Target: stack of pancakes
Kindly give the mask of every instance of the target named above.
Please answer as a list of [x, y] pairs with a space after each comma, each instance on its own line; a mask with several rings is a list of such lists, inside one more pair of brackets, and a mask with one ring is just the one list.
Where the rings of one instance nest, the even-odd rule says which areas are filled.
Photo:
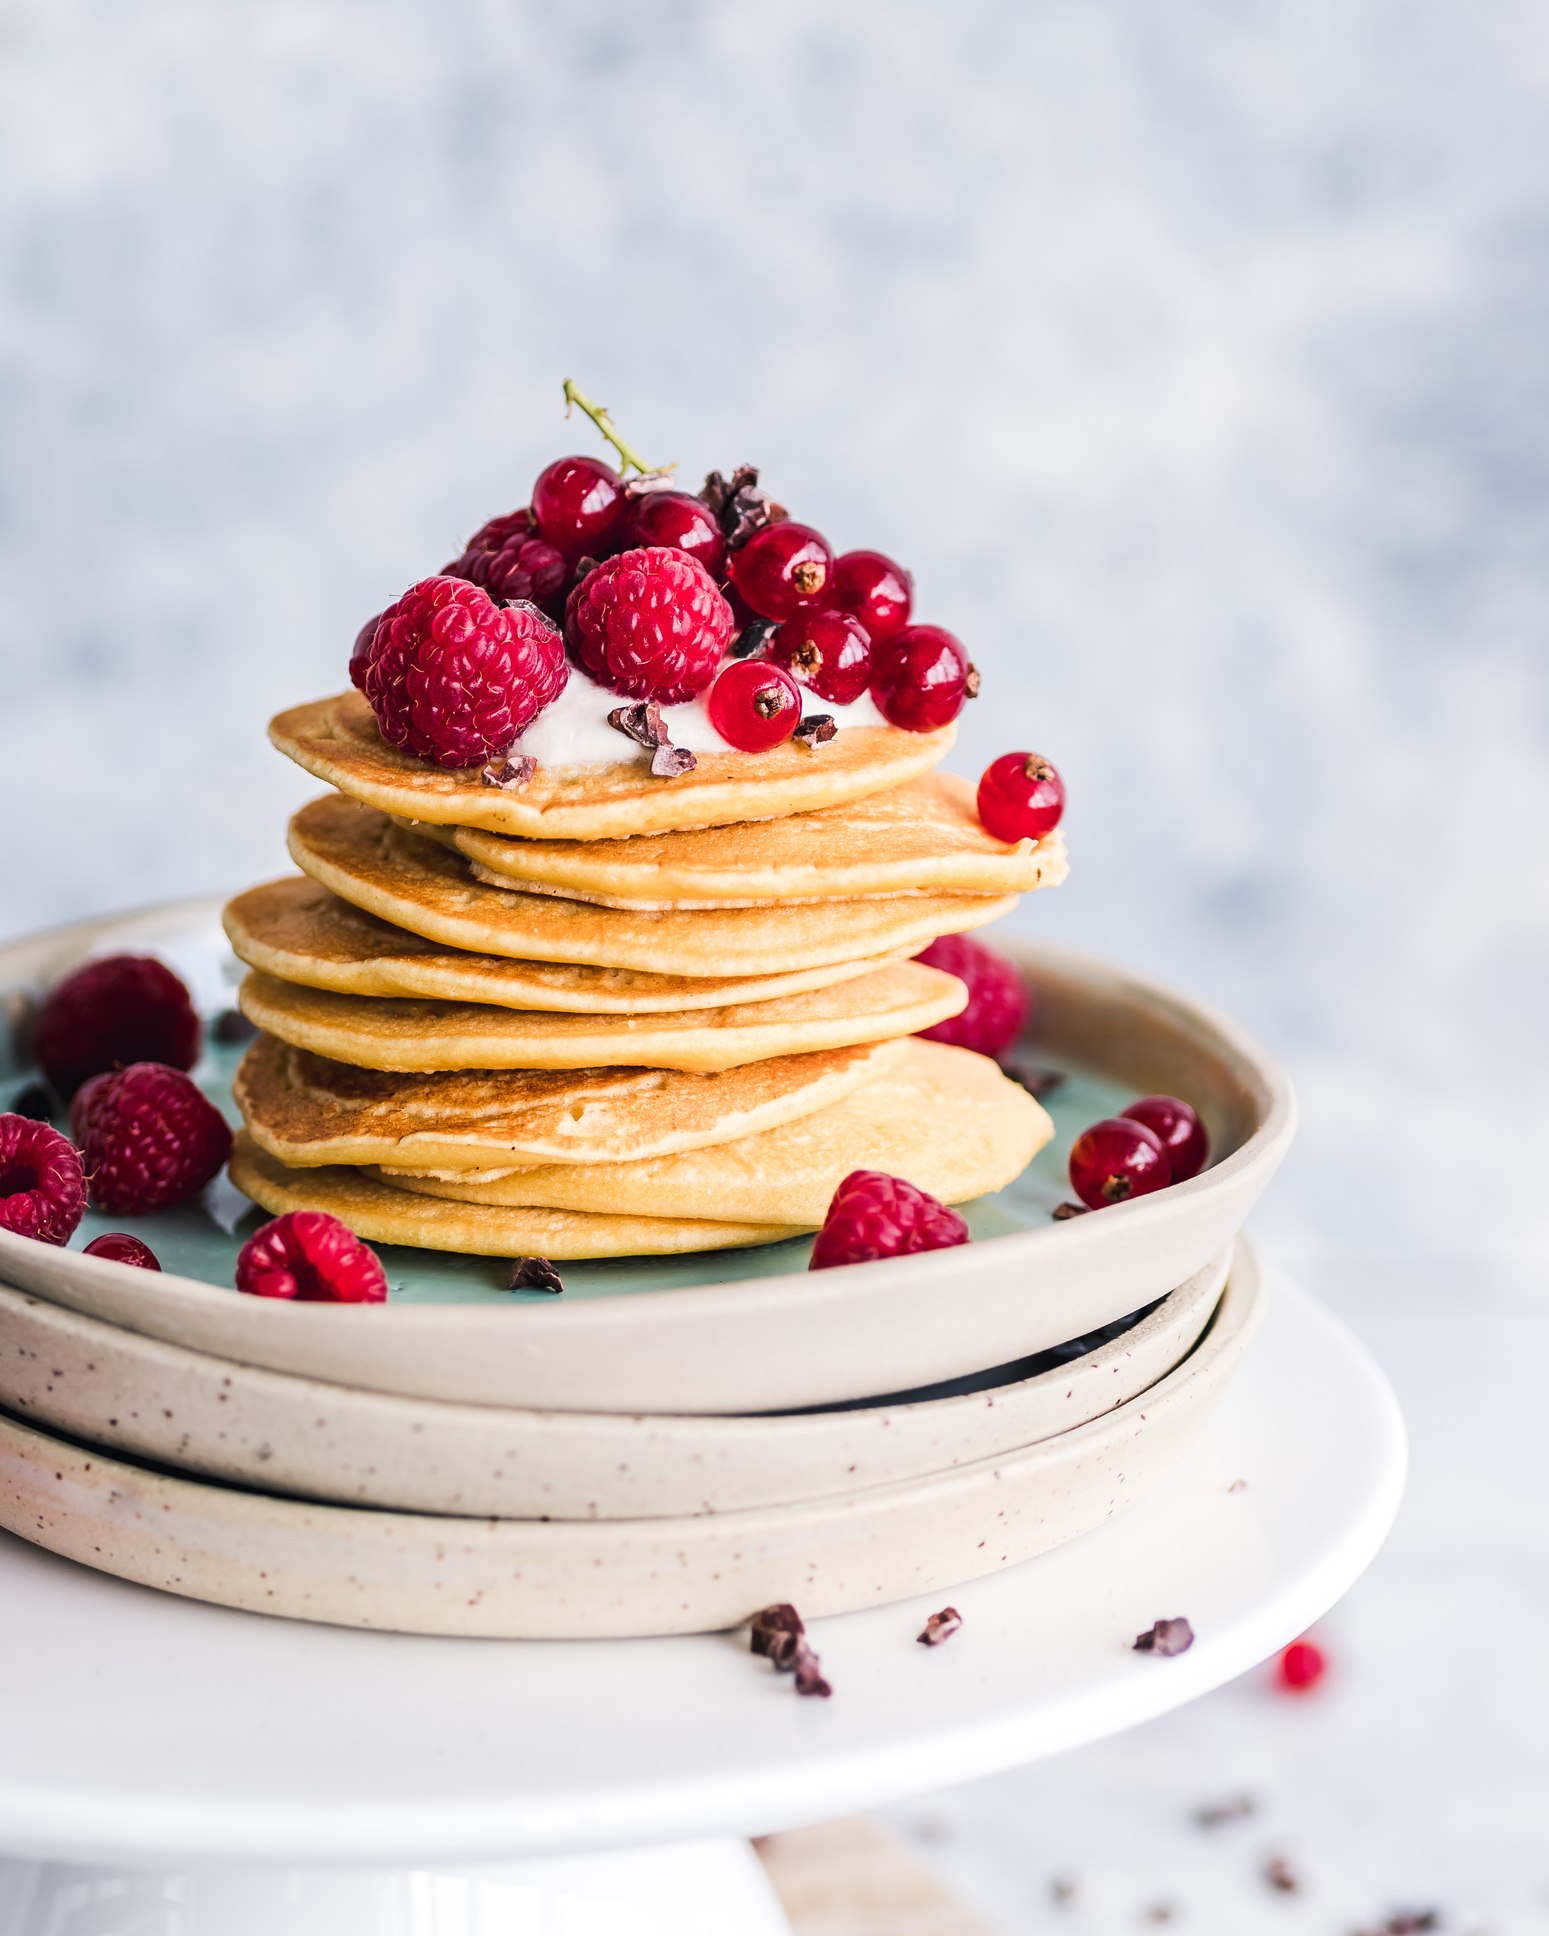
[[327, 1209], [370, 1241], [554, 1260], [697, 1251], [778, 1241], [821, 1225], [836, 1184], [854, 1168], [884, 1169], [951, 1203], [998, 1189], [1015, 1177], [1052, 1132], [1044, 1111], [986, 1057], [915, 1038], [965, 1006], [963, 983], [911, 959], [935, 937], [982, 926], [1066, 872], [1060, 836], [1006, 846], [983, 829], [967, 782], [935, 771], [954, 734], [850, 727], [827, 744], [701, 757], [693, 771], [664, 780], [622, 751], [618, 763], [536, 772], [519, 784], [438, 769], [384, 744], [366, 701], [353, 693], [280, 714], [270, 732], [280, 749], [339, 790], [305, 806], [290, 823], [289, 851], [303, 873], [239, 895], [224, 916], [233, 947], [250, 968], [239, 1001], [261, 1031], [233, 1085], [245, 1122], [231, 1165], [238, 1186], [267, 1210]]

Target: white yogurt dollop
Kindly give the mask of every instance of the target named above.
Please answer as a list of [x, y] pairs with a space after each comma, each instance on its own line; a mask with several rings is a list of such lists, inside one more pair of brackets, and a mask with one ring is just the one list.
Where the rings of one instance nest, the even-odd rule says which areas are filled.
[[[537, 717], [511, 750], [511, 757], [528, 756], [547, 768], [648, 761], [652, 754], [608, 723], [610, 712], [637, 703], [596, 683], [572, 663], [564, 691]], [[701, 755], [735, 751], [712, 727], [703, 694], [685, 703], [660, 709], [671, 744]], [[804, 714], [830, 714], [837, 728], [887, 725], [868, 691], [848, 706], [837, 706], [804, 689]]]

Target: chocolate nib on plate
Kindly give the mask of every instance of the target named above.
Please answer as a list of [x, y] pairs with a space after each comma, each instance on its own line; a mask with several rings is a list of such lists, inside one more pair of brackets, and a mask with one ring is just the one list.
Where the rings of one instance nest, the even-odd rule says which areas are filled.
[[651, 772], [656, 777], [673, 778], [693, 769], [698, 765], [694, 754], [685, 749], [669, 745], [662, 745], [655, 750], [651, 762]]
[[777, 621], [761, 618], [753, 618], [742, 630], [731, 644], [730, 651], [734, 658], [747, 658], [760, 654], [779, 629]]
[[522, 790], [529, 784], [537, 768], [536, 760], [528, 756], [520, 756], [513, 760], [508, 758], [487, 763], [480, 772], [483, 784], [506, 790]]
[[804, 1625], [793, 1606], [788, 1603], [777, 1603], [759, 1611], [749, 1623], [751, 1651], [756, 1655], [770, 1659], [777, 1672], [793, 1672], [797, 1694], [827, 1698], [833, 1690], [821, 1673], [819, 1660], [804, 1638]]
[[46, 1122], [50, 1120], [56, 1106], [48, 1089], [40, 1082], [34, 1082], [27, 1085], [14, 1096], [9, 1104], [9, 1112], [29, 1119]]
[[564, 1287], [558, 1272], [547, 1259], [540, 1257], [524, 1257], [514, 1261], [508, 1282], [508, 1290], [522, 1289], [561, 1293]]
[[1067, 1079], [1064, 1072], [1045, 1069], [1016, 1058], [1008, 1058], [1000, 1063], [1002, 1073], [1009, 1079], [1019, 1084], [1038, 1100], [1063, 1086]]
[[959, 1630], [962, 1624], [962, 1617], [954, 1607], [949, 1606], [928, 1617], [924, 1630], [917, 1636], [919, 1644], [935, 1647], [943, 1643]]
[[1065, 1200], [1051, 1214], [1052, 1219], [1056, 1221], [1068, 1220], [1088, 1213], [1088, 1207]]
[[799, 1646], [797, 1660], [795, 1664], [795, 1687], [798, 1695], [828, 1698], [832, 1695], [832, 1687], [822, 1675], [818, 1657], [803, 1641]]
[[709, 473], [699, 494], [719, 523], [730, 550], [735, 550], [766, 524], [785, 520], [789, 516], [784, 507], [774, 503], [757, 487], [759, 473], [756, 467], [745, 465], [737, 467], [729, 481], [718, 472]]
[[804, 717], [793, 733], [793, 739], [811, 750], [819, 744], [832, 740], [838, 731], [831, 715], [814, 714]]
[[1295, 1893], [1300, 1888], [1298, 1878], [1284, 1857], [1274, 1855], [1265, 1863], [1264, 1878], [1270, 1887], [1279, 1893]]
[[652, 752], [651, 771], [655, 777], [672, 778], [697, 766], [696, 756], [686, 750], [672, 746], [657, 702], [650, 701], [613, 710], [607, 715], [610, 726]]
[[1359, 1932], [1359, 1936], [1420, 1936], [1437, 1928], [1441, 1921], [1440, 1912], [1430, 1909], [1421, 1911], [1398, 1911], [1392, 1915], [1373, 1932]]
[[1196, 1811], [1193, 1818], [1197, 1826], [1208, 1831], [1252, 1816], [1257, 1813], [1258, 1804], [1252, 1796], [1244, 1794], [1222, 1803], [1204, 1805]]
[[1159, 1619], [1150, 1630], [1139, 1635], [1133, 1644], [1133, 1650], [1170, 1657], [1182, 1654], [1194, 1643], [1194, 1632], [1185, 1617]]
[[259, 1032], [256, 1026], [239, 1009], [225, 1009], [215, 1018], [210, 1031], [213, 1038], [223, 1044], [232, 1045], [252, 1040]]

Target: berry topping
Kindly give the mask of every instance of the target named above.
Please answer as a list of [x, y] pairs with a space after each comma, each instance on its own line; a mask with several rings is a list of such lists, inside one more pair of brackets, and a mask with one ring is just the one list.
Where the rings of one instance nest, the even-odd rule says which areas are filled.
[[937, 730], [955, 720], [966, 698], [978, 695], [979, 677], [959, 640], [943, 628], [923, 624], [905, 629], [885, 644], [874, 646], [872, 693], [879, 708], [892, 725], [921, 733]]
[[757, 659], [734, 660], [719, 674], [709, 692], [706, 705], [711, 725], [731, 746], [751, 754], [766, 751], [788, 739], [802, 720], [802, 699], [795, 681], [781, 666]]
[[1059, 823], [1065, 806], [1065, 785], [1055, 768], [1039, 754], [1016, 751], [999, 757], [986, 769], [979, 786], [977, 800], [979, 816], [984, 827], [998, 840], [1014, 844], [1024, 839], [1039, 840]]
[[1031, 995], [1017, 970], [1009, 961], [969, 935], [955, 934], [937, 938], [915, 959], [964, 981], [969, 992], [965, 1010], [922, 1032], [924, 1038], [975, 1051], [993, 1058], [998, 1057], [1019, 1037], [1031, 1009]]
[[1169, 1160], [1159, 1137], [1143, 1124], [1121, 1118], [1103, 1119], [1083, 1132], [1071, 1149], [1068, 1168], [1071, 1185], [1088, 1209], [1099, 1209], [1167, 1187], [1172, 1180]]
[[84, 1247], [83, 1255], [104, 1258], [130, 1266], [160, 1272], [161, 1266], [153, 1251], [140, 1239], [128, 1233], [114, 1232], [98, 1236]]
[[967, 1225], [956, 1212], [907, 1181], [878, 1171], [854, 1170], [839, 1184], [814, 1245], [809, 1267], [814, 1270], [965, 1244], [970, 1240]]
[[566, 557], [532, 528], [529, 512], [524, 509], [489, 521], [470, 541], [462, 557], [447, 567], [442, 575], [465, 579], [486, 589], [494, 599], [527, 601], [548, 609], [564, 585], [568, 570]]
[[870, 638], [861, 624], [847, 613], [831, 610], [803, 612], [781, 625], [768, 647], [769, 658], [788, 669], [797, 681], [831, 704], [848, 705], [861, 697], [871, 682], [872, 654]]
[[835, 564], [833, 584], [828, 603], [858, 619], [874, 645], [890, 640], [907, 625], [912, 607], [912, 587], [908, 572], [883, 554], [869, 550], [857, 550], [840, 555]]
[[44, 1122], [14, 1114], [0, 1114], [0, 1228], [47, 1243], [63, 1246], [78, 1225], [86, 1208], [86, 1177], [81, 1154], [68, 1139]]
[[1296, 1694], [1307, 1694], [1321, 1681], [1327, 1669], [1327, 1660], [1322, 1650], [1304, 1637], [1292, 1643], [1284, 1649], [1277, 1660], [1275, 1672], [1276, 1682], [1283, 1691]]
[[382, 1303], [387, 1299], [387, 1278], [378, 1257], [340, 1220], [319, 1210], [286, 1213], [258, 1230], [240, 1250], [235, 1269], [235, 1285], [239, 1292], [270, 1298], [339, 1303]]
[[627, 507], [621, 477], [612, 467], [596, 457], [580, 455], [560, 458], [543, 470], [533, 489], [532, 508], [539, 536], [562, 553], [567, 565], [573, 565], [582, 555], [602, 556], [611, 548], [610, 541], [619, 532]]
[[800, 611], [825, 604], [833, 578], [834, 556], [826, 540], [811, 527], [789, 520], [764, 525], [733, 552], [730, 569], [732, 582], [749, 607], [758, 615], [784, 621]]
[[89, 1077], [135, 1061], [153, 1061], [188, 1070], [199, 1059], [202, 1027], [183, 982], [161, 962], [147, 956], [119, 955], [91, 961], [55, 985], [41, 1003], [34, 1034], [34, 1055], [61, 1098], [68, 1099]]
[[215, 1176], [230, 1155], [231, 1133], [224, 1119], [187, 1075], [158, 1063], [141, 1061], [124, 1069], [95, 1077], [76, 1095], [70, 1114], [71, 1132], [82, 1151], [94, 1202], [112, 1214], [141, 1215], [178, 1204], [197, 1194]]
[[470, 767], [505, 753], [536, 716], [563, 688], [569, 673], [558, 630], [530, 604], [502, 610], [483, 589], [457, 577], [431, 577], [415, 585], [384, 613], [371, 648], [364, 688], [384, 739], [417, 757], [450, 769]]
[[638, 547], [663, 547], [682, 551], [699, 562], [713, 578], [720, 578], [727, 547], [718, 522], [708, 505], [699, 498], [678, 491], [651, 491], [632, 497], [625, 532], [627, 545]]
[[1138, 1122], [1153, 1131], [1167, 1152], [1171, 1181], [1177, 1183], [1194, 1176], [1202, 1169], [1209, 1156], [1209, 1140], [1196, 1111], [1187, 1103], [1170, 1096], [1158, 1095], [1144, 1098], [1120, 1112], [1121, 1117]]
[[352, 684], [360, 691], [365, 692], [365, 676], [377, 627], [383, 615], [379, 613], [362, 626], [353, 644], [349, 664], [349, 674]]
[[579, 662], [597, 682], [626, 697], [669, 704], [686, 702], [710, 684], [733, 626], [731, 609], [702, 565], [681, 551], [658, 546], [630, 550], [603, 562], [578, 585], [566, 602], [565, 635]]

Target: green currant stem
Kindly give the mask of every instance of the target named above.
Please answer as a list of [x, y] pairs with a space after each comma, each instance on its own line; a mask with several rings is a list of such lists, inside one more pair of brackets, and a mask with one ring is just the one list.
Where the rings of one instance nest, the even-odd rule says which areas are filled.
[[[614, 426], [606, 408], [593, 402], [581, 392], [570, 378], [563, 383], [568, 415], [572, 406], [577, 406], [592, 420], [602, 435], [618, 452], [625, 466], [630, 466], [643, 475], [652, 474], [653, 468], [642, 461], [633, 449], [624, 442]], [[676, 466], [667, 466], [666, 470], [673, 470]]]

